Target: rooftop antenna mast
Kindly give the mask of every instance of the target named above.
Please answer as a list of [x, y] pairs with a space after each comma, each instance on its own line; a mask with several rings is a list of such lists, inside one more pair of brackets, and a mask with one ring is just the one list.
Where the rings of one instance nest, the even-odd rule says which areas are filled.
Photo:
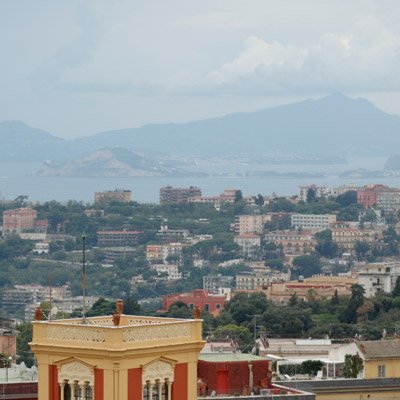
[[50, 272], [50, 280], [49, 285], [50, 283], [49, 294], [49, 300], [50, 306], [49, 317], [49, 321], [53, 320], [52, 319], [52, 272]]
[[86, 253], [85, 255], [86, 249], [85, 243], [86, 241], [86, 236], [82, 234], [82, 300], [83, 304], [82, 313], [82, 323], [85, 324], [87, 323], [86, 318]]

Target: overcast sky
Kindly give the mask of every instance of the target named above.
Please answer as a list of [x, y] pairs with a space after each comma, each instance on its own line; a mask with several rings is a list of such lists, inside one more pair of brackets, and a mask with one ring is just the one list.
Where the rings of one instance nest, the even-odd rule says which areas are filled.
[[307, 98], [315, 98], [337, 91], [367, 98], [388, 112], [400, 114], [400, 0], [157, 0], [107, 0], [0, 0], [0, 120], [20, 120], [63, 137], [73, 137], [91, 134], [106, 130], [138, 126], [150, 122], [185, 121], [210, 117], [237, 111], [248, 111]]

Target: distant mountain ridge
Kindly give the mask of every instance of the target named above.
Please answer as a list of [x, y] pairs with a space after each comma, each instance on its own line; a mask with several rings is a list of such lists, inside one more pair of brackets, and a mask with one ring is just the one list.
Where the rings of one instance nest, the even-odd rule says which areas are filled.
[[393, 147], [400, 145], [400, 117], [383, 112], [365, 99], [353, 99], [338, 93], [316, 100], [309, 100], [247, 113], [237, 113], [215, 118], [185, 123], [150, 124], [135, 128], [104, 132], [88, 137], [66, 140], [53, 136], [46, 132], [29, 127], [19, 122], [0, 122], [0, 139], [3, 143], [0, 149], [1, 160], [64, 160], [79, 157], [91, 151], [119, 146], [148, 156], [157, 155], [180, 154], [198, 156], [229, 156], [270, 154], [274, 152], [301, 154], [334, 155], [344, 157], [350, 155], [387, 155], [393, 153]]

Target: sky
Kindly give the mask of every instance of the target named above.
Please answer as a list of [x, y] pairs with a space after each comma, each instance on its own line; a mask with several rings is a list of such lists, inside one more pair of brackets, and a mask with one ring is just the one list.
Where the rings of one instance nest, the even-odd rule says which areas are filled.
[[147, 123], [180, 122], [213, 117], [240, 111], [250, 111], [310, 98], [318, 98], [336, 91], [369, 99], [385, 111], [400, 115], [400, 1], [394, 0], [160, 0], [71, 0], [65, 1], [43, 0], [0, 0], [0, 120], [18, 120], [66, 138], [90, 135], [101, 131], [139, 126]]

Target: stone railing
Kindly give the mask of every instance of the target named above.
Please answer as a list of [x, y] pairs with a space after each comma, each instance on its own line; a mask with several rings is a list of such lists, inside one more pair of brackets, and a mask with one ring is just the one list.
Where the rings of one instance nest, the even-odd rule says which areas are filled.
[[34, 322], [33, 338], [32, 345], [50, 345], [71, 346], [91, 348], [118, 349], [123, 350], [138, 347], [153, 347], [160, 343], [167, 341], [172, 344], [202, 341], [200, 320], [181, 320], [166, 318], [154, 318], [127, 316], [121, 316], [121, 324], [118, 326], [113, 326], [110, 317], [89, 318], [84, 325], [81, 319], [77, 320], [59, 320], [51, 322], [45, 321]]

